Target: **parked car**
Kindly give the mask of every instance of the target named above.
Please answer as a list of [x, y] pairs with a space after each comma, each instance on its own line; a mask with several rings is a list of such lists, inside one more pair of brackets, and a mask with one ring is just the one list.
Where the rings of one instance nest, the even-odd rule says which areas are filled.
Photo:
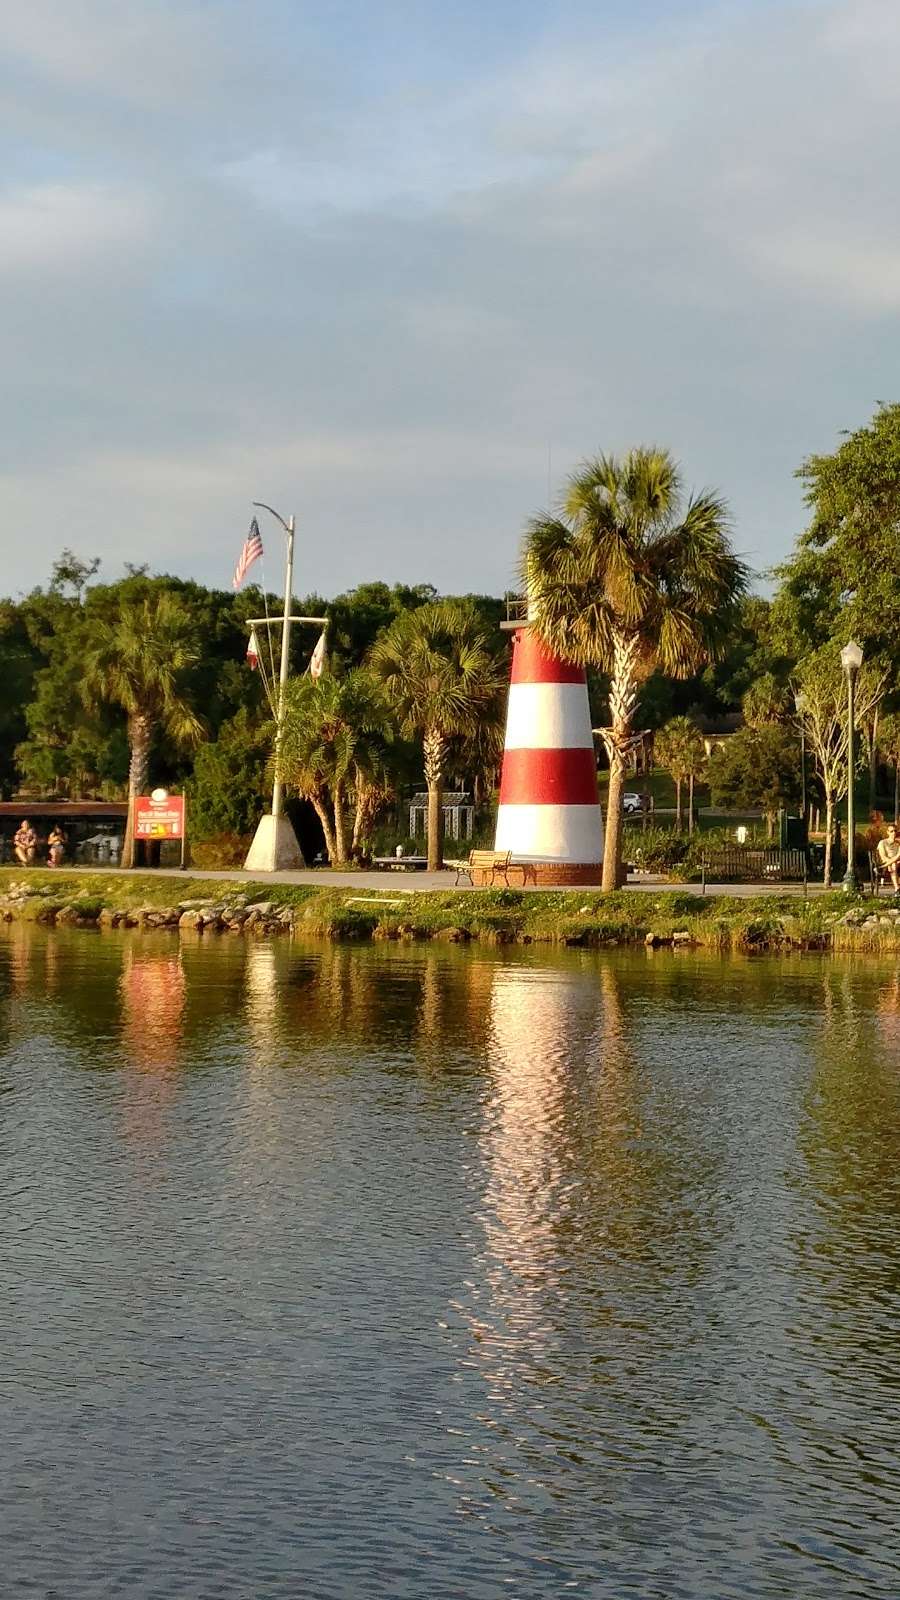
[[641, 814], [645, 808], [644, 803], [645, 797], [638, 793], [626, 792], [623, 796], [623, 811], [626, 816], [630, 815]]

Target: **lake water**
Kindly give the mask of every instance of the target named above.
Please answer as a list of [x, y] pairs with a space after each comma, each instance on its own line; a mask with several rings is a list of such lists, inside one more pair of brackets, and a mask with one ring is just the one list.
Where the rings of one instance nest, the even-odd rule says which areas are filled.
[[216, 1600], [633, 1596], [648, 1600], [900, 1595], [900, 1317], [900, 970], [875, 959], [719, 960], [687, 954], [544, 953], [173, 940], [10, 927], [0, 933], [0, 1155], [4, 1222], [0, 1256], [0, 1592], [65, 1600]]

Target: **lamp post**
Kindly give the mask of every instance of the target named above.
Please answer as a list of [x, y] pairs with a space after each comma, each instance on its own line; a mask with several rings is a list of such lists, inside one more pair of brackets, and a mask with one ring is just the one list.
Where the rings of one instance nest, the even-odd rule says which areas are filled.
[[795, 695], [795, 707], [798, 715], [800, 736], [801, 812], [805, 826], [807, 818], [806, 761], [805, 736], [805, 726], [803, 720], [803, 713], [806, 707], [806, 697], [802, 691], [798, 690]]
[[842, 886], [846, 893], [856, 893], [858, 889], [855, 861], [855, 797], [854, 788], [855, 766], [855, 699], [856, 681], [863, 659], [863, 651], [859, 644], [852, 640], [841, 650], [841, 664], [847, 680], [848, 702], [848, 743], [847, 747], [848, 765], [847, 846], [847, 864]]

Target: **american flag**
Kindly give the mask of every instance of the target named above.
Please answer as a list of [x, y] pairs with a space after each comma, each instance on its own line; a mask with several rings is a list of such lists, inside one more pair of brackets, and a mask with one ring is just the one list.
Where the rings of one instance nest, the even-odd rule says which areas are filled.
[[252, 564], [263, 555], [263, 546], [257, 520], [254, 516], [236, 567], [233, 579], [233, 589], [238, 590]]

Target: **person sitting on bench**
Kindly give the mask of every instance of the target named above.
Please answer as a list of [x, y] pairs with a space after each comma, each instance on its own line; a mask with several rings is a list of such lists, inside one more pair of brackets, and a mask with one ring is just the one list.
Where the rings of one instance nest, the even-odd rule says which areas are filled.
[[898, 871], [900, 871], [900, 841], [897, 837], [897, 829], [895, 825], [890, 825], [884, 838], [879, 841], [876, 852], [877, 863], [880, 869], [889, 874], [895, 893], [900, 893], [900, 881], [898, 881]]
[[37, 844], [37, 836], [28, 819], [24, 819], [15, 834], [13, 842], [16, 858], [21, 865], [32, 865], [35, 859]]

